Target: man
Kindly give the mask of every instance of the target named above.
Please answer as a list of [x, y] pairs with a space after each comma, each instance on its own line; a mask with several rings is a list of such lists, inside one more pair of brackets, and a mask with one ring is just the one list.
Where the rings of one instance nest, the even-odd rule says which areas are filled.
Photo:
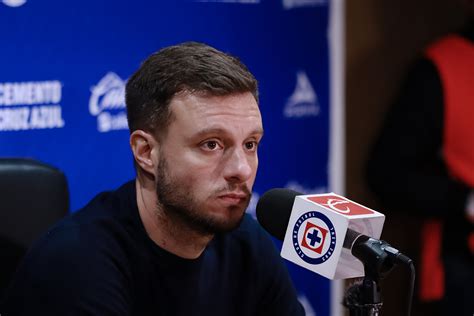
[[257, 82], [244, 65], [234, 58], [206, 45], [192, 42], [163, 49], [149, 57], [127, 83], [126, 96], [131, 148], [135, 159], [137, 178], [114, 192], [100, 194], [84, 208], [52, 229], [33, 248], [22, 265], [0, 311], [2, 316], [21, 315], [297, 315], [304, 314], [286, 271], [267, 234], [245, 213], [258, 165], [257, 148], [264, 132], [258, 105]]

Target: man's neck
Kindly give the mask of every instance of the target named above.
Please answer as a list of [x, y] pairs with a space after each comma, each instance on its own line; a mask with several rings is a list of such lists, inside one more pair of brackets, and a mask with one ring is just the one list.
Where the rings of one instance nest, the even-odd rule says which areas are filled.
[[139, 213], [142, 222], [148, 235], [159, 247], [180, 257], [188, 259], [194, 259], [199, 257], [213, 237], [212, 235], [203, 235], [189, 228], [182, 223], [174, 221], [167, 216], [162, 210], [158, 208], [157, 198], [155, 190], [155, 185], [152, 179], [138, 176], [136, 180], [136, 187], [137, 201]]

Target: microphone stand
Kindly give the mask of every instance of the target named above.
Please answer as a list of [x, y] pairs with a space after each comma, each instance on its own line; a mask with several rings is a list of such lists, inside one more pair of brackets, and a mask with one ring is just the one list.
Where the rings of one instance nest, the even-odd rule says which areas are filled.
[[374, 280], [369, 277], [364, 277], [363, 281], [360, 283], [352, 285], [346, 292], [344, 300], [344, 304], [349, 310], [349, 316], [379, 316], [383, 305], [378, 280]]
[[379, 316], [383, 305], [379, 281], [389, 274], [394, 267], [400, 260], [404, 261], [404, 258], [399, 258], [401, 254], [387, 243], [383, 241], [374, 239], [361, 235], [354, 243], [352, 250], [352, 254], [360, 260], [364, 266], [365, 277], [361, 282], [354, 284], [347, 289], [343, 302], [344, 306], [348, 308], [351, 316]]

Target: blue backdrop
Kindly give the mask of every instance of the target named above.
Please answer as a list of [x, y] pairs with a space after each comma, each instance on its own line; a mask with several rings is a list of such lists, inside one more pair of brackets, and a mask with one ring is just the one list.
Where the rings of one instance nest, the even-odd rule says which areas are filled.
[[[327, 191], [328, 176], [329, 108], [328, 3], [323, 0], [246, 0], [192, 1], [98, 0], [66, 1], [0, 0], [0, 28], [2, 32], [0, 56], [0, 156], [32, 157], [56, 166], [65, 172], [70, 186], [72, 211], [78, 209], [100, 191], [113, 189], [134, 176], [132, 157], [129, 148], [123, 96], [125, 81], [148, 55], [162, 47], [190, 40], [201, 41], [238, 56], [249, 68], [259, 81], [265, 136], [260, 149], [260, 166], [254, 190], [254, 197], [248, 211], [253, 214], [256, 201], [263, 192], [274, 187], [290, 187], [297, 190], [314, 193]], [[288, 263], [300, 295], [309, 315], [330, 315], [329, 281]]]

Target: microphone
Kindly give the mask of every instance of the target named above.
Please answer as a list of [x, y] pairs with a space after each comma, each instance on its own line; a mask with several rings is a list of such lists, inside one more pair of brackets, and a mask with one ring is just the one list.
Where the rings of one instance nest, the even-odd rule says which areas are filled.
[[287, 189], [273, 189], [263, 194], [257, 203], [256, 212], [259, 223], [273, 236], [283, 241], [283, 246], [281, 254], [284, 258], [330, 279], [336, 279], [357, 277], [365, 275], [377, 279], [383, 277], [398, 263], [410, 264], [412, 260], [384, 241], [378, 240], [385, 219], [384, 215], [334, 193], [310, 195], [303, 195], [298, 192]]

